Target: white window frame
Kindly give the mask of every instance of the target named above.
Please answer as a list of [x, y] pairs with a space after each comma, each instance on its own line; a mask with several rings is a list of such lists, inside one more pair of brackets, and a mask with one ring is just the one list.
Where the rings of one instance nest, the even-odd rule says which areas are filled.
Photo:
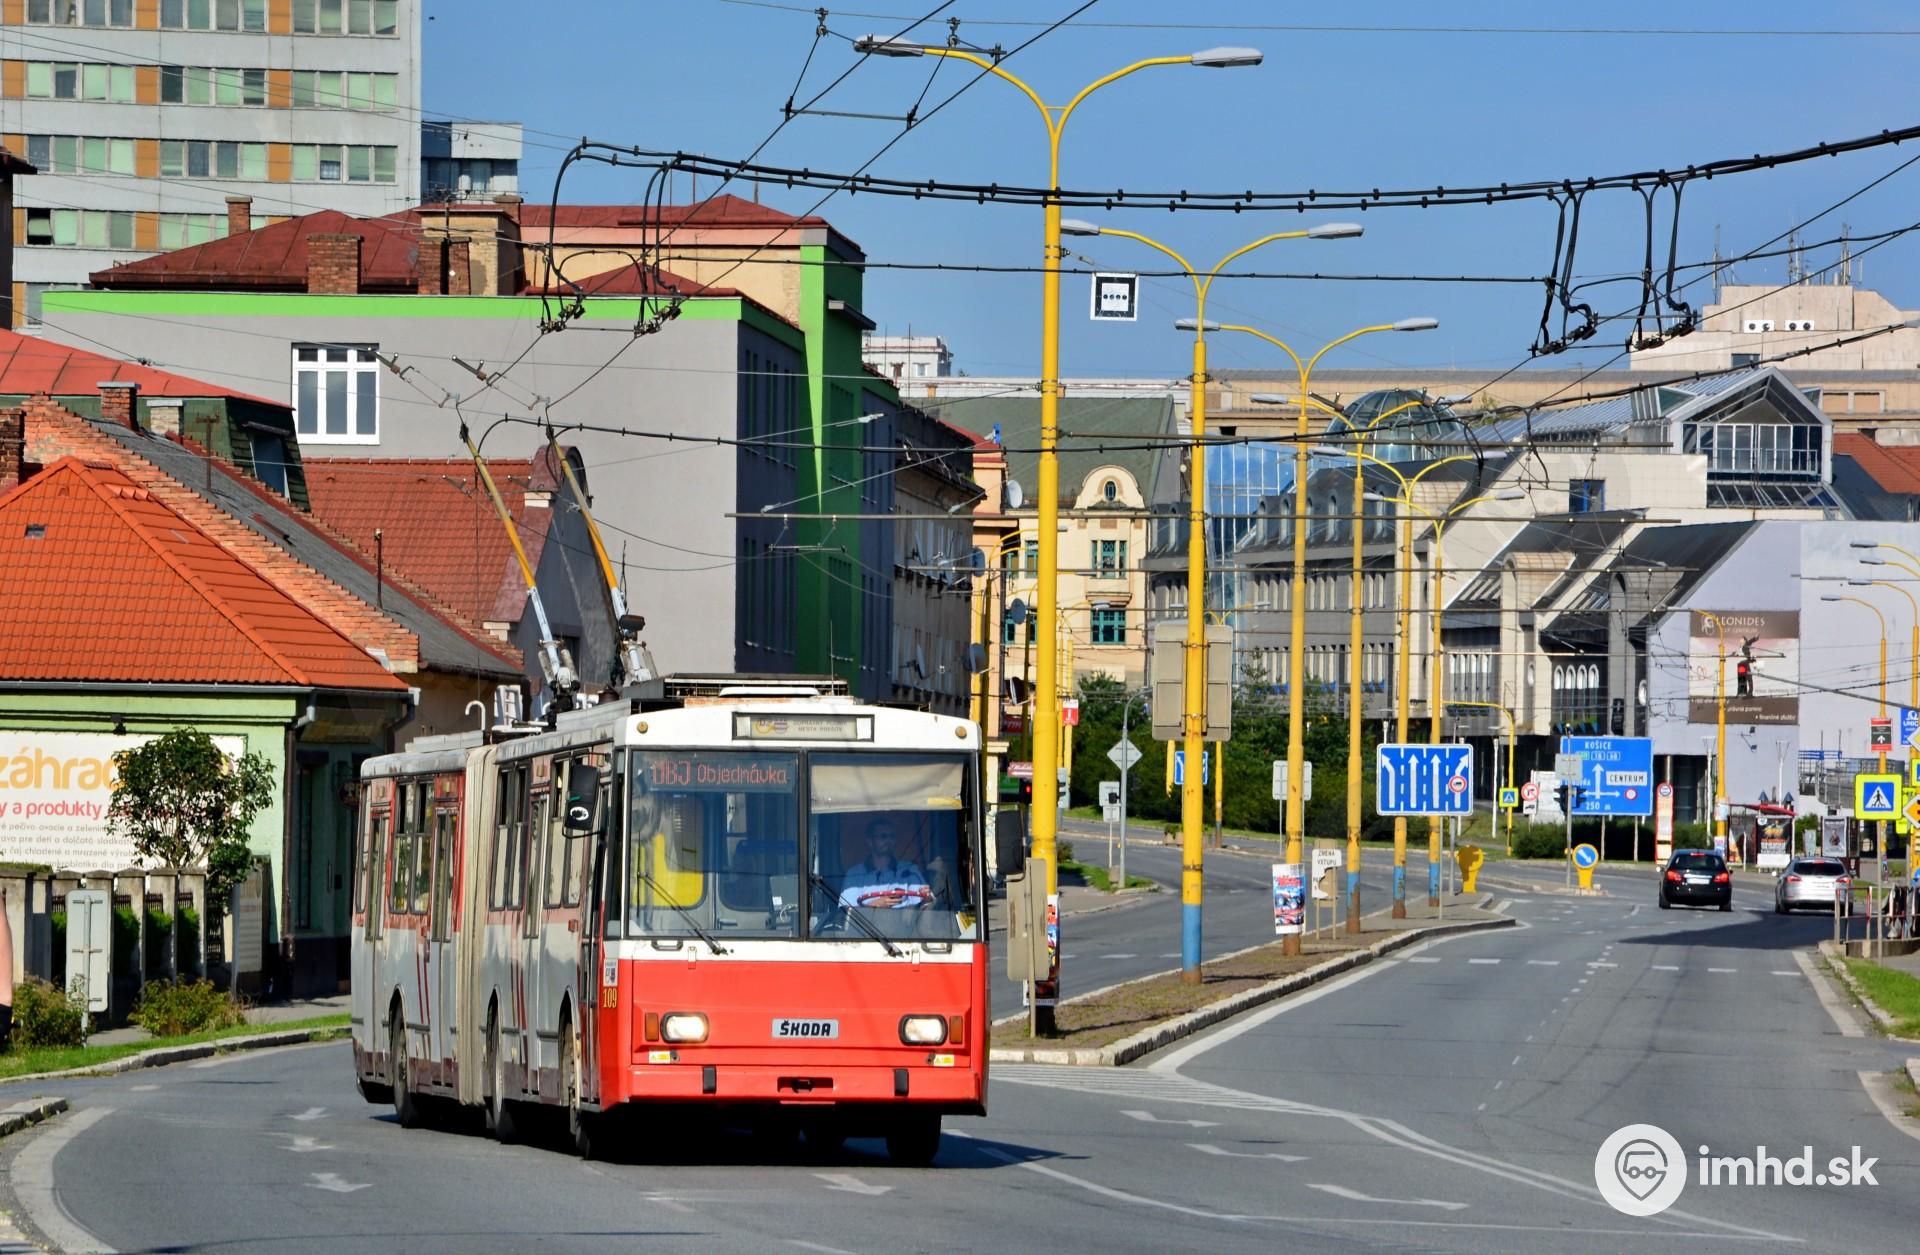
[[[297, 439], [301, 445], [377, 445], [380, 441], [380, 365], [376, 345], [352, 345], [294, 342], [290, 347], [292, 383], [291, 400], [295, 413]], [[328, 432], [325, 411], [331, 376], [342, 376], [345, 401], [345, 432]], [[371, 433], [361, 433], [361, 407], [363, 399], [362, 376], [370, 377], [374, 413]], [[313, 431], [304, 429], [302, 409], [302, 378], [313, 375]], [[314, 361], [302, 357], [311, 352]]]

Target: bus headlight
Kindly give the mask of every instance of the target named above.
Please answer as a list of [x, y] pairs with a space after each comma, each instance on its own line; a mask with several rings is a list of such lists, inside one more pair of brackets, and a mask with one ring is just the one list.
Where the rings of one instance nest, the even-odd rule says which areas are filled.
[[947, 1023], [945, 1017], [933, 1015], [910, 1015], [902, 1018], [900, 1025], [900, 1035], [902, 1042], [909, 1045], [924, 1046], [939, 1045], [947, 1039]]
[[660, 1022], [660, 1031], [662, 1039], [667, 1042], [684, 1044], [705, 1042], [708, 1035], [708, 1020], [702, 1013], [675, 1012], [662, 1015]]

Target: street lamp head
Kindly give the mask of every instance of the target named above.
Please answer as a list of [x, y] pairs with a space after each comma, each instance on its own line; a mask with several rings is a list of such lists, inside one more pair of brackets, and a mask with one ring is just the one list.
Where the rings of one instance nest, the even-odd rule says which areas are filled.
[[1850, 548], [1864, 550], [1870, 550], [1880, 548], [1879, 542], [1865, 541], [1852, 541], [1849, 546]]
[[1529, 496], [1523, 489], [1507, 489], [1492, 495], [1491, 500], [1498, 501], [1524, 500]]
[[1063, 235], [1082, 236], [1097, 236], [1102, 234], [1102, 230], [1098, 225], [1078, 219], [1063, 219], [1060, 224], [1060, 230]]
[[1421, 331], [1435, 329], [1439, 326], [1438, 320], [1431, 317], [1414, 317], [1400, 320], [1392, 325], [1392, 330], [1402, 332]]
[[1193, 53], [1190, 59], [1192, 64], [1203, 67], [1216, 68], [1247, 67], [1261, 65], [1264, 55], [1257, 49], [1241, 47], [1218, 47]]
[[1475, 401], [1475, 395], [1470, 393], [1432, 398], [1432, 404], [1447, 408], [1472, 405]]
[[1352, 223], [1327, 223], [1314, 226], [1308, 230], [1307, 237], [1311, 239], [1336, 239], [1360, 237], [1364, 232], [1363, 225]]
[[1839, 602], [1848, 599], [1839, 595], [1827, 594], [1823, 594], [1820, 599], [1822, 602]]
[[1863, 557], [1858, 560], [1862, 565], [1883, 566], [1889, 565], [1886, 559], [1874, 557]]
[[855, 40], [853, 44], [853, 50], [863, 54], [893, 57], [917, 57], [925, 54], [924, 46], [895, 37], [883, 37], [868, 35]]
[[1849, 586], [1858, 587], [1871, 587], [1875, 585], [1876, 581], [1861, 577], [1849, 577], [1846, 582]]
[[1273, 393], [1254, 393], [1249, 398], [1253, 403], [1265, 405], [1293, 405], [1298, 403], [1296, 398], [1290, 395]]
[[1186, 331], [1203, 331], [1208, 332], [1220, 330], [1221, 324], [1212, 320], [1197, 320], [1193, 318], [1180, 318], [1175, 321], [1176, 329]]

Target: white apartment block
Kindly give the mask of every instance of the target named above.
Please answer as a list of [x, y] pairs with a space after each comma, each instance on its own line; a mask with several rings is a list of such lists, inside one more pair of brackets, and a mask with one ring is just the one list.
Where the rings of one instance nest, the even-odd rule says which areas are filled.
[[37, 316], [39, 295], [49, 286], [83, 284], [94, 270], [227, 234], [229, 197], [249, 198], [254, 225], [323, 208], [370, 217], [413, 205], [420, 189], [421, 21], [419, 0], [0, 0], [0, 132], [7, 147], [40, 170], [15, 182], [15, 320]]

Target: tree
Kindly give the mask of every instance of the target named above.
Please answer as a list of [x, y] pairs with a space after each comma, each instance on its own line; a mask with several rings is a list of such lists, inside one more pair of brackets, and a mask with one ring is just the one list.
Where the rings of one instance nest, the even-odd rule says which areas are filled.
[[253, 819], [273, 799], [273, 775], [266, 757], [252, 752], [231, 760], [208, 735], [194, 728], [177, 728], [141, 746], [114, 754], [118, 777], [107, 813], [109, 830], [126, 836], [142, 858], [173, 867], [205, 866], [208, 904], [218, 905], [249, 874], [251, 863], [248, 840]]

